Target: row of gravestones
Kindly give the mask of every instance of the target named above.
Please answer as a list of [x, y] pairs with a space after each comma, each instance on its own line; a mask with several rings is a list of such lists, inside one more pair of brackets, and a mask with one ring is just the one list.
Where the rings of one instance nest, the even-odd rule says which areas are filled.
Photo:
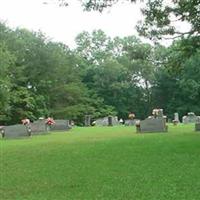
[[[157, 111], [157, 115], [156, 115], [149, 117], [146, 119], [145, 120], [136, 122], [137, 133], [138, 132], [142, 133], [149, 132], [166, 132], [168, 131], [168, 127], [166, 124], [166, 116], [163, 115], [163, 110], [161, 109], [156, 109]], [[195, 113], [190, 113], [187, 117], [185, 122], [182, 123], [195, 123], [195, 131], [200, 131], [200, 117], [195, 115], [193, 114]], [[178, 115], [179, 114], [175, 113], [175, 117], [174, 121], [178, 121], [179, 123]]]
[[8, 126], [0, 127], [0, 131], [2, 135], [2, 137], [11, 138], [15, 138], [29, 136], [33, 135], [46, 134], [50, 131], [66, 131], [70, 129], [71, 127], [69, 120], [53, 120], [56, 122], [50, 126], [48, 125], [46, 125], [45, 120], [38, 120], [28, 125], [24, 125], [20, 124], [12, 125]]
[[[122, 122], [118, 121], [118, 117], [116, 116], [107, 116], [109, 117], [100, 118], [95, 121], [95, 125], [98, 126], [113, 126], [117, 125], [122, 124], [123, 120]], [[125, 120], [124, 125], [127, 126], [133, 126], [137, 123], [135, 122], [139, 120], [137, 119], [128, 119], [130, 120]], [[85, 126], [90, 126], [92, 124], [91, 121], [91, 117], [90, 115], [86, 115], [85, 118]]]
[[[200, 116], [196, 116], [195, 113], [191, 112], [190, 111], [187, 115], [182, 117], [182, 123], [185, 124], [191, 123], [195, 123], [199, 121], [200, 121]], [[179, 118], [179, 114], [178, 113], [174, 113], [174, 118], [173, 122], [175, 123], [179, 123], [180, 122]]]
[[[95, 123], [96, 126], [110, 126], [119, 125], [119, 122], [117, 116], [109, 116], [107, 117], [101, 118], [96, 120]], [[90, 115], [86, 115], [85, 118], [85, 126], [90, 126], [92, 124], [91, 121], [91, 117]]]

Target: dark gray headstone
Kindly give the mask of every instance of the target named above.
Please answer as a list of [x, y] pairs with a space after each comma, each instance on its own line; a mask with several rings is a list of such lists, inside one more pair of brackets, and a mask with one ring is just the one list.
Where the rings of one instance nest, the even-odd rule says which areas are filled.
[[28, 126], [23, 125], [19, 124], [16, 125], [6, 126], [5, 127], [5, 137], [8, 138], [14, 138], [26, 136], [30, 136], [31, 130]]
[[85, 126], [90, 126], [91, 124], [91, 116], [90, 115], [86, 115], [85, 118]]
[[30, 124], [31, 129], [33, 134], [40, 134], [48, 132], [47, 131], [47, 127], [45, 121], [46, 120], [38, 120]]
[[162, 118], [148, 118], [140, 122], [140, 132], [151, 132], [149, 133], [154, 132], [167, 132], [166, 120]]
[[195, 126], [195, 131], [200, 131], [200, 123], [196, 123]]
[[113, 121], [112, 123], [113, 119], [112, 121], [112, 116], [108, 116], [108, 126], [113, 126]]
[[70, 129], [71, 127], [69, 124], [69, 120], [54, 120], [55, 122], [56, 123], [50, 126], [50, 131], [66, 131]]

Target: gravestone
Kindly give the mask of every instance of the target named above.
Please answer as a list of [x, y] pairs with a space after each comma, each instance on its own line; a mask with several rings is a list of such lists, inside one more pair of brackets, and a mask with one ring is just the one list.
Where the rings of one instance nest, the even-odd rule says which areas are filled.
[[138, 121], [138, 119], [132, 119], [134, 120], [130, 119], [129, 120], [125, 120], [125, 124], [124, 122], [125, 126], [135, 126], [136, 121]]
[[200, 123], [196, 123], [195, 126], [195, 131], [200, 131]]
[[200, 116], [198, 116], [195, 124], [195, 131], [200, 131]]
[[178, 113], [174, 113], [174, 121], [178, 122], [179, 123], [180, 122], [179, 118], [179, 114]]
[[113, 126], [112, 117], [113, 116], [108, 116], [108, 126]]
[[197, 119], [198, 121], [198, 116], [194, 115], [196, 114], [192, 112], [190, 112], [186, 115], [188, 116], [183, 116], [182, 121], [184, 124], [192, 123], [196, 123]]
[[5, 127], [4, 126], [0, 126], [0, 133], [3, 139], [5, 136]]
[[168, 128], [166, 124], [166, 116], [163, 116], [163, 110], [161, 109], [156, 109], [156, 115], [155, 113], [153, 117], [148, 117], [147, 119], [143, 120], [136, 124], [137, 132], [145, 133], [160, 132], [167, 132], [168, 130]]
[[19, 137], [30, 136], [31, 134], [31, 128], [28, 126], [23, 125], [19, 124], [15, 125], [5, 126], [5, 137], [8, 138], [15, 138]]
[[66, 131], [70, 129], [71, 127], [69, 124], [69, 120], [54, 120], [55, 122], [55, 124], [52, 124], [50, 127], [50, 131]]
[[85, 118], [85, 126], [90, 126], [91, 124], [91, 116], [90, 115], [86, 115]]
[[140, 122], [140, 132], [151, 132], [149, 133], [154, 132], [167, 132], [167, 128], [165, 120], [161, 118], [148, 118]]
[[47, 131], [47, 127], [44, 119], [40, 119], [36, 121], [35, 121], [32, 123], [30, 125], [33, 135], [36, 134], [45, 134], [49, 131]]
[[107, 126], [108, 124], [108, 118], [106, 117], [102, 118], [100, 118], [96, 120], [96, 125], [99, 126]]
[[178, 113], [174, 113], [174, 117], [173, 124], [176, 125], [180, 122], [179, 119], [179, 114]]
[[[108, 117], [106, 117], [97, 119], [96, 120], [95, 122], [96, 126], [108, 126]], [[118, 125], [119, 125], [118, 117], [116, 116], [110, 116], [112, 119], [112, 124], [113, 126]]]

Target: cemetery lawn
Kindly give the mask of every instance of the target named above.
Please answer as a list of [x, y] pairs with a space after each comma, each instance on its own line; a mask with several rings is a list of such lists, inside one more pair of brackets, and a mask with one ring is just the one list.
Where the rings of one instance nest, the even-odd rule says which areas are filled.
[[98, 127], [80, 128], [76, 127], [68, 132], [62, 133], [57, 133], [29, 138], [11, 140], [7, 139], [0, 139], [0, 200], [113, 200], [200, 200], [200, 133], [194, 133], [194, 125], [180, 125], [176, 127], [170, 125], [168, 133], [161, 134], [157, 133], [151, 134], [136, 134], [134, 127]]

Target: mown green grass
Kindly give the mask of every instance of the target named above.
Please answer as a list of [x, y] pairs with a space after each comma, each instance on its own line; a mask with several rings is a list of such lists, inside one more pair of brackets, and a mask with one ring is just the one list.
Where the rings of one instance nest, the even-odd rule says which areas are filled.
[[121, 200], [200, 200], [200, 133], [195, 133], [193, 125], [180, 125], [176, 127], [171, 126], [168, 133], [162, 134], [157, 133], [153, 134], [136, 134], [134, 127], [101, 127], [77, 128], [65, 133], [54, 133], [49, 135], [37, 136], [30, 138], [14, 140], [1, 140], [0, 143], [1, 156], [0, 173], [1, 180], [0, 185], [0, 199], [5, 200], [86, 200], [104, 199], [108, 200], [112, 199]]

